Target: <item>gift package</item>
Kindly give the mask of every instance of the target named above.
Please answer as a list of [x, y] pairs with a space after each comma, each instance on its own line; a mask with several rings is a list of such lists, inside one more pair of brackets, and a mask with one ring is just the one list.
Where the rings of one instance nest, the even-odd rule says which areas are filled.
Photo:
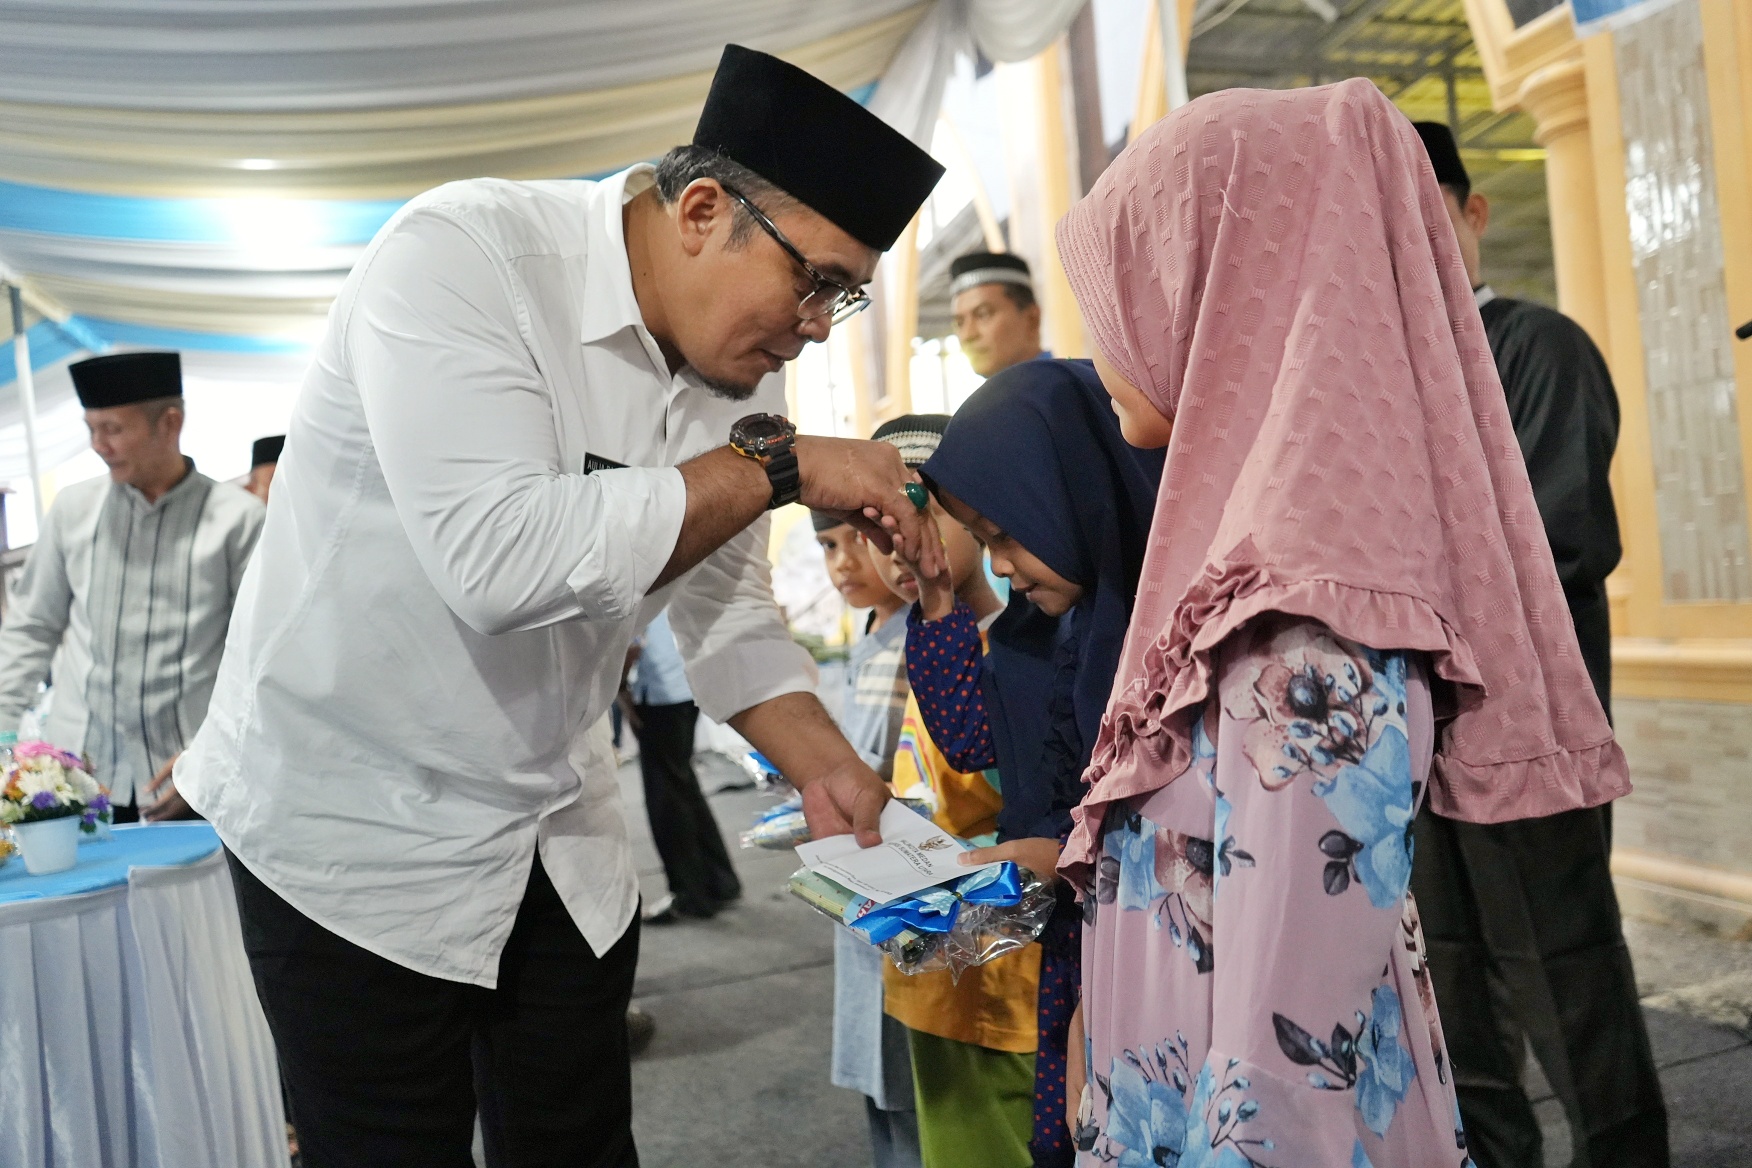
[[916, 974], [948, 969], [957, 980], [962, 971], [1021, 948], [1037, 938], [1055, 908], [1052, 889], [1035, 874], [1006, 861], [970, 867], [960, 863], [959, 855], [970, 848], [897, 800], [886, 805], [880, 825], [882, 844], [860, 849], [852, 836], [835, 836], [796, 848], [805, 865], [788, 881], [791, 893], [883, 951], [903, 973]]

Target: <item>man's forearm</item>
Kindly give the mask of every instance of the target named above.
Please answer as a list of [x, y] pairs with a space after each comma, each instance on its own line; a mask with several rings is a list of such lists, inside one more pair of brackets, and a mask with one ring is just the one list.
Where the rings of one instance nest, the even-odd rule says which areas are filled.
[[763, 465], [724, 446], [679, 465], [686, 489], [686, 505], [682, 527], [671, 556], [651, 588], [659, 588], [678, 578], [752, 523], [766, 510], [774, 492]]
[[861, 764], [859, 757], [814, 693], [793, 692], [765, 701], [730, 718], [730, 725], [760, 751], [793, 784], [800, 789], [824, 774], [849, 765]]

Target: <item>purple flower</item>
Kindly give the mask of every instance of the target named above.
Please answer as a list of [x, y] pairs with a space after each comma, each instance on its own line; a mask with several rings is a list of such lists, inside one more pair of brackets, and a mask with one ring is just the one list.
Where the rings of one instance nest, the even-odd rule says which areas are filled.
[[32, 807], [39, 810], [47, 810], [57, 806], [56, 796], [50, 791], [40, 791], [32, 797], [31, 802]]
[[92, 801], [89, 805], [92, 811], [99, 813], [105, 812], [111, 810], [111, 805], [109, 797], [106, 793], [99, 793]]

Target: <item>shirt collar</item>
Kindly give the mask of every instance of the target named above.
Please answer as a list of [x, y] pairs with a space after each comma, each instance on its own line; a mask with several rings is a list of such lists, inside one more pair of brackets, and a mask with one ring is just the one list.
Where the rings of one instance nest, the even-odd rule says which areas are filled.
[[627, 327], [643, 328], [643, 321], [633, 289], [624, 235], [623, 210], [625, 203], [652, 185], [653, 165], [641, 163], [600, 181], [592, 191], [587, 212], [587, 241], [580, 340], [586, 344], [597, 342]]
[[111, 481], [111, 489], [122, 493], [134, 507], [149, 510], [155, 510], [168, 504], [188, 490], [197, 477], [196, 467], [193, 459], [185, 455], [183, 459], [186, 468], [184, 476], [173, 486], [162, 494], [154, 501], [149, 502], [140, 490], [130, 484]]
[[1497, 298], [1497, 293], [1487, 284], [1480, 284], [1474, 291], [1476, 306], [1480, 309]]

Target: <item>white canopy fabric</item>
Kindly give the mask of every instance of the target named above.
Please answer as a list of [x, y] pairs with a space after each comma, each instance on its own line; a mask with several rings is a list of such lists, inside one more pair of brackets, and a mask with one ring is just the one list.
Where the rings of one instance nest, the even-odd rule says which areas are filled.
[[337, 198], [406, 197], [450, 178], [488, 174], [506, 177], [564, 177], [609, 171], [687, 139], [723, 44], [733, 41], [779, 53], [848, 92], [882, 78], [901, 43], [928, 14], [955, 33], [949, 52], [978, 46], [990, 60], [1023, 60], [1051, 42], [1083, 4], [1072, 0], [745, 0], [729, 6], [713, 0], [459, 0], [425, 3], [355, 0], [214, 0], [198, 5], [164, 5], [131, 0], [0, 0], [0, 178], [43, 185], [134, 194], [272, 193]]
[[[734, 41], [777, 53], [860, 98], [915, 141], [928, 146], [954, 60], [963, 55], [1013, 62], [1037, 54], [1062, 32], [1086, 0], [554, 0], [211, 0], [173, 5], [149, 0], [0, 0], [0, 273], [17, 273], [36, 304], [62, 324], [33, 343], [33, 360], [53, 366], [110, 343], [217, 352], [285, 374], [287, 355], [319, 336], [328, 306], [363, 247], [403, 199], [448, 180], [481, 175], [545, 179], [607, 173], [689, 139], [722, 45]], [[84, 440], [61, 376], [42, 377], [44, 467]], [[0, 394], [0, 482], [24, 474], [15, 394]], [[0, 386], [11, 381], [10, 342], [0, 348]]]

